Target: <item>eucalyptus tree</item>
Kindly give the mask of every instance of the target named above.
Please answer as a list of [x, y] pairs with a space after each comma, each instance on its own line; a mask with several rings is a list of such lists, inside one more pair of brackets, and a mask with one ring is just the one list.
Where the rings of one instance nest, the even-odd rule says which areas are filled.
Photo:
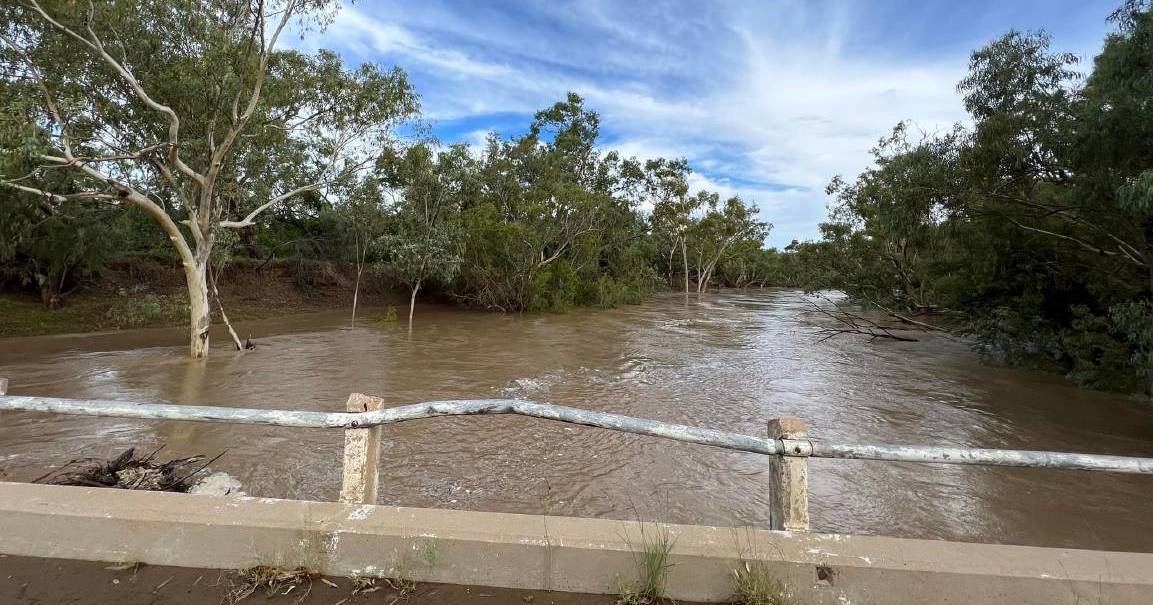
[[574, 302], [584, 281], [600, 276], [601, 244], [606, 231], [624, 223], [613, 219], [621, 213], [622, 202], [614, 197], [619, 169], [617, 154], [603, 154], [595, 147], [599, 129], [599, 116], [584, 108], [582, 98], [571, 93], [567, 99], [537, 113], [527, 134], [507, 141], [492, 135], [482, 153], [478, 170], [480, 182], [476, 199], [468, 201], [461, 212], [466, 261], [455, 283], [454, 295], [468, 303], [509, 312], [534, 308], [560, 308]]
[[360, 292], [365, 269], [379, 266], [382, 255], [377, 242], [388, 234], [390, 229], [390, 205], [379, 179], [368, 177], [357, 183], [343, 198], [333, 212], [338, 225], [337, 232], [342, 261], [350, 261], [355, 267], [355, 277], [351, 316], [351, 323], [355, 325]]
[[1075, 153], [1076, 178], [1085, 190], [1095, 193], [1099, 204], [1086, 207], [1079, 218], [1091, 222], [1097, 247], [1111, 256], [1144, 274], [1146, 295], [1153, 302], [1153, 107], [1153, 10], [1149, 1], [1129, 0], [1111, 16], [1119, 30], [1108, 37], [1080, 96]]
[[702, 218], [692, 227], [691, 236], [698, 255], [697, 293], [705, 292], [719, 263], [731, 255], [735, 244], [742, 241], [763, 242], [772, 226], [757, 219], [758, 208], [754, 205], [745, 203], [737, 196], [730, 197], [721, 204], [719, 195], [713, 192], [701, 191], [696, 197], [704, 211]]
[[910, 140], [903, 124], [875, 150], [875, 165], [850, 183], [836, 178], [829, 190], [837, 198], [820, 242], [796, 246], [811, 287], [838, 287], [865, 301], [902, 308], [936, 310], [971, 336], [979, 349], [1004, 360], [1059, 368], [1081, 385], [1122, 390], [1153, 387], [1153, 266], [1153, 46], [1153, 13], [1147, 0], [1129, 0], [1112, 16], [1116, 26], [1087, 74], [1079, 73], [1077, 56], [1051, 50], [1047, 34], [1010, 32], [971, 54], [969, 74], [957, 86], [973, 125]]
[[908, 123], [900, 123], [872, 149], [873, 165], [851, 183], [835, 177], [826, 190], [835, 200], [831, 207], [831, 219], [845, 228], [828, 227], [825, 231], [826, 239], [837, 243], [844, 253], [838, 259], [838, 269], [842, 276], [840, 287], [856, 297], [882, 305], [914, 310], [932, 305], [937, 294], [935, 280], [941, 269], [948, 246], [957, 236], [974, 237], [966, 227], [973, 219], [984, 220], [983, 216], [972, 217], [970, 187], [957, 166], [968, 142], [968, 135], [958, 127], [944, 133], [910, 135]]
[[687, 294], [691, 288], [687, 250], [687, 234], [694, 221], [694, 213], [700, 208], [700, 198], [689, 195], [688, 176], [691, 172], [687, 161], [683, 159], [671, 160], [660, 158], [648, 160], [642, 165], [634, 160], [626, 163], [624, 171], [626, 177], [636, 181], [637, 195], [651, 207], [650, 221], [653, 235], [666, 243], [668, 249], [667, 268], [669, 285], [672, 286], [674, 256], [679, 248], [681, 253], [684, 277], [684, 289]]
[[412, 325], [416, 298], [423, 285], [432, 280], [447, 285], [456, 274], [462, 262], [459, 232], [459, 215], [461, 203], [475, 195], [476, 185], [475, 163], [466, 145], [456, 145], [438, 153], [424, 144], [411, 147], [401, 156], [385, 162], [386, 182], [400, 194], [396, 204], [391, 208], [392, 232], [379, 239], [378, 243], [394, 275], [410, 289], [409, 325]]
[[112, 0], [100, 3], [65, 0], [15, 0], [0, 7], [0, 75], [15, 101], [0, 109], [0, 150], [5, 156], [0, 184], [53, 205], [75, 202], [111, 204], [135, 208], [153, 219], [167, 237], [183, 268], [190, 302], [190, 355], [200, 357], [207, 355], [210, 308], [207, 267], [221, 229], [246, 229], [258, 224], [266, 211], [352, 179], [372, 163], [377, 148], [388, 141], [395, 125], [414, 114], [418, 104], [403, 72], [364, 65], [348, 70], [336, 54], [322, 51], [314, 55], [276, 49], [283, 36], [293, 31], [327, 24], [337, 7], [331, 0]]

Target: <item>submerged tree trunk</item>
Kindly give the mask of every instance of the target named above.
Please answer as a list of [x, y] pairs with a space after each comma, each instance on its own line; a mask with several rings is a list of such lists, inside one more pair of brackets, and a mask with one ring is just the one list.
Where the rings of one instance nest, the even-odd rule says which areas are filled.
[[[38, 284], [42, 304], [47, 308], [55, 310], [61, 306], [61, 297], [60, 292], [62, 288], [57, 286], [57, 282], [48, 275], [41, 273], [36, 273], [35, 277]], [[63, 276], [59, 283], [63, 285]]]
[[354, 327], [358, 302], [359, 287], [362, 275], [364, 255], [360, 251], [359, 236], [356, 236], [356, 248], [355, 252], [357, 261], [355, 286], [354, 287], [354, 296], [352, 304], [352, 313], [351, 322]]
[[209, 348], [210, 307], [207, 280], [207, 262], [205, 257], [204, 261], [199, 260], [192, 264], [185, 264], [185, 271], [189, 297], [190, 321], [190, 355], [194, 358], [203, 358], [207, 356]]
[[356, 315], [358, 303], [359, 286], [361, 277], [361, 269], [358, 263], [356, 278], [354, 288], [354, 297], [352, 303], [352, 307], [351, 322], [354, 327], [355, 325]]
[[408, 321], [410, 329], [411, 329], [413, 322], [415, 302], [416, 297], [419, 290], [421, 286], [421, 280], [418, 279], [412, 289], [410, 300], [410, 308], [409, 312]]
[[696, 262], [697, 270], [696, 291], [699, 295], [702, 290], [702, 282], [705, 276], [703, 251], [699, 249], [697, 263]]
[[687, 245], [686, 243], [687, 239], [682, 235], [681, 242], [681, 247], [684, 270], [684, 276], [685, 292], [687, 295], [690, 291], [689, 270], [689, 266], [687, 258]]

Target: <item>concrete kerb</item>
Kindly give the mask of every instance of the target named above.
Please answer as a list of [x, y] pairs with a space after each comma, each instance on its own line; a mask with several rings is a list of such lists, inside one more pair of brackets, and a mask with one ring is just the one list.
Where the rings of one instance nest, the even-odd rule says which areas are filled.
[[[0, 550], [1, 554], [240, 570], [258, 564], [308, 568], [332, 575], [400, 576], [422, 581], [609, 594], [633, 579], [642, 524], [636, 522], [253, 498], [236, 498], [8, 483], [0, 483]], [[786, 585], [795, 603], [1153, 603], [1153, 554], [1108, 552], [677, 525], [667, 525], [674, 542], [667, 596], [682, 600], [725, 602], [733, 594], [733, 572], [744, 558], [761, 564]]]

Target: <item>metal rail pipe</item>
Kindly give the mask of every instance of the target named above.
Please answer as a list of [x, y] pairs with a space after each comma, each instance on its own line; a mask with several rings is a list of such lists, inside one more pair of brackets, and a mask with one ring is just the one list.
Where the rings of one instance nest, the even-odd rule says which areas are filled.
[[442, 416], [512, 414], [601, 428], [759, 454], [822, 458], [1043, 468], [1055, 468], [1153, 475], [1153, 458], [1055, 452], [904, 445], [868, 445], [827, 443], [811, 440], [769, 439], [711, 429], [688, 426], [570, 407], [507, 399], [434, 401], [360, 413], [297, 411], [126, 402], [110, 400], [84, 400], [21, 396], [0, 396], [0, 410], [12, 410], [123, 418], [249, 424], [301, 428], [356, 429]]
[[1153, 474], [1153, 459], [1127, 456], [1039, 451], [922, 446], [908, 445], [877, 445], [839, 444], [812, 442], [812, 457], [826, 458], [872, 460], [1038, 468], [1051, 468], [1141, 474]]
[[780, 445], [777, 441], [734, 433], [562, 406], [507, 399], [434, 401], [359, 413], [296, 411], [208, 406], [194, 406], [102, 400], [85, 400], [22, 396], [0, 396], [0, 410], [14, 410], [108, 417], [263, 425], [300, 428], [322, 428], [343, 429], [366, 428], [414, 420], [446, 416], [513, 414], [664, 438], [740, 451], [765, 454], [778, 454]]

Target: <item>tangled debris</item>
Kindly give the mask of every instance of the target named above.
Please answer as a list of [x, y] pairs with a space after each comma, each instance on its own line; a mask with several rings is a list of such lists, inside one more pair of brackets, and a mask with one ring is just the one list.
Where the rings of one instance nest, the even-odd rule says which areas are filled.
[[222, 605], [234, 605], [248, 598], [259, 590], [263, 592], [267, 600], [277, 596], [290, 594], [299, 587], [303, 587], [296, 603], [302, 603], [312, 591], [313, 579], [318, 575], [302, 567], [290, 570], [269, 566], [258, 566], [237, 572], [237, 582], [230, 582], [230, 586], [222, 601]]
[[130, 448], [112, 460], [107, 461], [91, 458], [74, 460], [34, 481], [42, 484], [111, 488], [133, 490], [176, 492], [187, 493], [196, 482], [196, 477], [221, 457], [223, 453], [205, 462], [205, 456], [200, 455], [161, 463], [154, 460], [156, 455], [162, 450], [162, 446], [146, 456], [136, 457], [135, 448]]

